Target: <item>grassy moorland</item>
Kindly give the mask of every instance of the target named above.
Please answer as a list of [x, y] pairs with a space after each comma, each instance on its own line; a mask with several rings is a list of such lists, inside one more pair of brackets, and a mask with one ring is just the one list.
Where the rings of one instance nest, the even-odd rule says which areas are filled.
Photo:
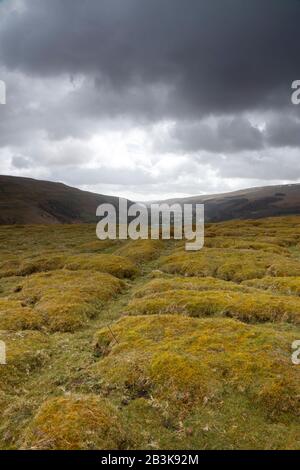
[[93, 225], [9, 226], [0, 227], [0, 339], [7, 345], [7, 365], [0, 366], [0, 449], [246, 449], [300, 449], [300, 367], [291, 363], [291, 343], [300, 338], [300, 216], [239, 221], [207, 225], [204, 250], [186, 253], [183, 241], [97, 241]]

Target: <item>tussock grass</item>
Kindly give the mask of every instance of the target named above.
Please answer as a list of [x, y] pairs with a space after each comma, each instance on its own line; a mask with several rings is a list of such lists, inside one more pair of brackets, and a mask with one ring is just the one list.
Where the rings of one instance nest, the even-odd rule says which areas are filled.
[[102, 272], [111, 274], [119, 278], [134, 278], [138, 273], [138, 268], [128, 259], [124, 257], [110, 254], [97, 254], [92, 256], [76, 255], [72, 256], [67, 259], [65, 264], [65, 268], [69, 270], [90, 270]]
[[244, 281], [243, 285], [256, 288], [261, 289], [267, 290], [276, 293], [300, 296], [300, 277], [294, 277], [291, 276], [287, 277], [265, 277], [261, 279], [253, 279], [248, 281]]
[[220, 237], [216, 236], [211, 238], [207, 237], [205, 241], [205, 246], [208, 248], [222, 248], [241, 249], [245, 249], [258, 250], [263, 251], [267, 253], [272, 253], [281, 254], [289, 256], [289, 250], [285, 247], [280, 246], [276, 243], [268, 243], [264, 241], [257, 241], [257, 239], [245, 239], [226, 237]]
[[291, 363], [291, 343], [299, 338], [300, 216], [207, 224], [205, 236], [206, 247], [199, 252], [184, 252], [184, 241], [96, 241], [94, 225], [28, 226], [0, 227], [0, 331], [0, 338], [8, 344], [8, 366], [0, 366], [0, 449], [95, 449], [99, 448], [132, 449], [298, 449], [300, 440], [299, 401], [299, 367]]
[[[206, 290], [224, 291], [251, 292], [252, 289], [245, 285], [237, 284], [233, 282], [210, 277], [205, 277], [201, 278], [195, 277], [173, 277], [163, 278], [158, 276], [136, 291], [135, 296], [138, 298], [168, 291], [177, 290], [208, 291]], [[187, 291], [186, 295], [188, 295]]]
[[170, 313], [187, 315], [195, 317], [212, 316], [224, 316], [233, 317], [246, 322], [280, 322], [284, 321], [300, 325], [300, 302], [297, 298], [288, 296], [277, 296], [267, 293], [261, 292], [249, 293], [230, 291], [220, 291], [209, 290], [205, 291], [183, 290], [178, 289], [165, 291], [163, 296], [158, 292], [148, 296], [131, 300], [128, 305], [124, 313], [131, 315], [158, 315]]
[[52, 255], [33, 257], [29, 260], [27, 259], [21, 260], [13, 258], [3, 263], [0, 267], [0, 278], [12, 276], [25, 276], [36, 273], [53, 271], [61, 269], [78, 270], [91, 270], [108, 273], [120, 278], [132, 278], [137, 275], [138, 271], [137, 267], [127, 258], [110, 254], [87, 253], [85, 254], [78, 254], [69, 256], [61, 255]]
[[114, 250], [119, 247], [122, 243], [121, 241], [117, 240], [109, 240], [111, 239], [103, 240], [99, 240], [98, 238], [98, 240], [85, 243], [79, 246], [78, 248], [80, 252], [95, 253], [104, 251], [110, 249]]
[[300, 402], [299, 392], [300, 380], [299, 372], [290, 362], [290, 346], [293, 335], [289, 332], [279, 332], [270, 327], [246, 325], [235, 320], [225, 319], [193, 319], [176, 315], [161, 315], [163, 316], [129, 317], [119, 320], [114, 326], [114, 333], [118, 339], [118, 344], [114, 341], [107, 329], [103, 329], [98, 332], [95, 339], [96, 350], [104, 344], [108, 344], [104, 357], [91, 367], [90, 373], [98, 376], [103, 387], [111, 389], [115, 387], [131, 397], [146, 396], [163, 404], [172, 414], [178, 412], [182, 414], [185, 410], [190, 410], [196, 405], [203, 406], [211, 402], [217, 404], [226, 388], [251, 399], [262, 407], [261, 412], [266, 412], [270, 416], [292, 412], [299, 416]]
[[187, 276], [201, 276], [199, 277], [212, 276], [222, 279], [238, 282], [254, 278], [260, 278], [267, 275], [276, 276], [296, 276], [300, 275], [300, 261], [292, 258], [265, 252], [261, 250], [243, 250], [206, 248], [196, 253], [187, 252], [179, 250], [167, 257], [161, 260], [161, 269], [166, 272], [172, 274], [181, 274]]
[[22, 385], [32, 372], [40, 368], [49, 360], [50, 354], [50, 341], [47, 336], [39, 332], [34, 331], [14, 332], [0, 331], [0, 340], [6, 342], [6, 365], [0, 365], [0, 392], [12, 393], [14, 391], [18, 393], [22, 390]]
[[65, 261], [65, 257], [61, 255], [43, 254], [43, 256], [37, 256], [33, 255], [30, 259], [15, 258], [9, 259], [5, 262], [0, 265], [0, 278], [4, 278], [12, 276], [26, 276], [35, 273], [42, 272], [46, 272], [63, 268]]
[[0, 329], [5, 330], [10, 330], [14, 331], [23, 330], [31, 330], [40, 329], [41, 324], [41, 320], [39, 314], [33, 311], [29, 306], [25, 306], [21, 301], [13, 300], [5, 298], [0, 299]]
[[161, 252], [164, 247], [163, 241], [159, 240], [152, 240], [141, 240], [131, 241], [127, 243], [119, 249], [115, 251], [115, 254], [126, 257], [138, 264], [153, 260], [159, 256]]
[[[102, 309], [106, 302], [122, 292], [124, 285], [122, 281], [109, 274], [103, 273], [83, 271], [73, 271], [61, 270], [48, 273], [36, 274], [28, 278], [24, 281], [22, 289], [18, 296], [21, 300], [24, 309], [19, 312], [20, 317], [24, 318], [29, 313], [33, 315], [35, 319], [35, 324], [30, 326], [40, 329], [46, 328], [51, 331], [73, 331], [85, 325], [89, 319], [95, 317]], [[14, 329], [20, 329], [19, 325], [15, 319]], [[5, 316], [9, 319], [9, 314]]]
[[3, 297], [7, 297], [13, 294], [19, 290], [22, 283], [22, 280], [17, 276], [12, 276], [10, 277], [4, 278], [0, 278], [0, 298]]
[[108, 401], [95, 396], [86, 395], [82, 396], [76, 396], [59, 397], [50, 399], [43, 403], [36, 415], [22, 437], [21, 447], [25, 449], [44, 450], [42, 449], [55, 450], [78, 450], [83, 449], [95, 450], [124, 449], [128, 442], [128, 436], [125, 432], [121, 422], [121, 418], [118, 412]]

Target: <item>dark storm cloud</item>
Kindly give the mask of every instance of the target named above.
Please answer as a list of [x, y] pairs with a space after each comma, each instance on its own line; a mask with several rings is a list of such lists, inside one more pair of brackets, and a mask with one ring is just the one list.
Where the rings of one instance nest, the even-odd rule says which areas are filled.
[[271, 116], [267, 116], [263, 126], [260, 128], [252, 124], [249, 119], [242, 115], [215, 118], [213, 123], [207, 120], [197, 121], [180, 121], [172, 127], [164, 138], [156, 142], [156, 149], [163, 152], [186, 153], [195, 153], [202, 151], [217, 153], [236, 153], [244, 151], [251, 151], [284, 147], [296, 148], [300, 147], [300, 120], [295, 113], [286, 114], [284, 113], [277, 113]]
[[[253, 0], [249, 1], [233, 0], [153, 0], [149, 1], [133, 0], [47, 0], [29, 1], [25, 2], [26, 8], [5, 18], [0, 31], [0, 48], [2, 60], [7, 67], [43, 76], [62, 74], [80, 74], [94, 76], [96, 87], [116, 91], [114, 112], [118, 113], [118, 98], [121, 105], [130, 90], [137, 90], [149, 86], [161, 87], [164, 106], [159, 105], [161, 116], [186, 116], [254, 109], [276, 108], [290, 105], [290, 83], [300, 75], [300, 2], [296, 0]], [[146, 114], [149, 104], [137, 94], [132, 93], [132, 106], [136, 107], [139, 99]], [[126, 112], [131, 113], [130, 102]]]
[[278, 114], [274, 119], [269, 122], [266, 131], [266, 138], [269, 145], [275, 147], [300, 147], [300, 120], [297, 116], [287, 115]]
[[292, 181], [300, 177], [299, 157], [300, 141], [300, 106], [291, 105], [291, 83], [300, 78], [300, 0], [5, 0], [0, 3], [0, 78], [7, 83], [7, 104], [0, 109], [0, 171], [56, 179], [103, 192], [110, 186], [117, 195], [119, 188], [156, 198], [156, 192], [197, 193], [204, 191], [218, 192], [248, 185], [282, 180]]

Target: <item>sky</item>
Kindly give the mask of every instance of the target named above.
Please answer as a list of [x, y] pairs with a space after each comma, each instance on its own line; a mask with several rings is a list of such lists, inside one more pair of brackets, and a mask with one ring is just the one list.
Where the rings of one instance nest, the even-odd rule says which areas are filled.
[[300, 182], [300, 107], [291, 103], [292, 81], [300, 79], [300, 0], [27, 0], [0, 0], [0, 80], [5, 81], [7, 90], [6, 105], [0, 105], [0, 173], [57, 181], [98, 193], [127, 197], [137, 201], [223, 192], [249, 187]]

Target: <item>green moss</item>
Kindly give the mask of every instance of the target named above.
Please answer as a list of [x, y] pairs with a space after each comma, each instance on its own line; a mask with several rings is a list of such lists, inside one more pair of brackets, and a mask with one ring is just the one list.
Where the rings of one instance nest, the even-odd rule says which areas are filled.
[[24, 433], [22, 440], [21, 447], [24, 449], [45, 450], [81, 450], [124, 449], [128, 444], [128, 437], [122, 425], [120, 416], [115, 408], [107, 401], [96, 396], [84, 395], [86, 396], [72, 396], [52, 398], [43, 403], [32, 422]]

